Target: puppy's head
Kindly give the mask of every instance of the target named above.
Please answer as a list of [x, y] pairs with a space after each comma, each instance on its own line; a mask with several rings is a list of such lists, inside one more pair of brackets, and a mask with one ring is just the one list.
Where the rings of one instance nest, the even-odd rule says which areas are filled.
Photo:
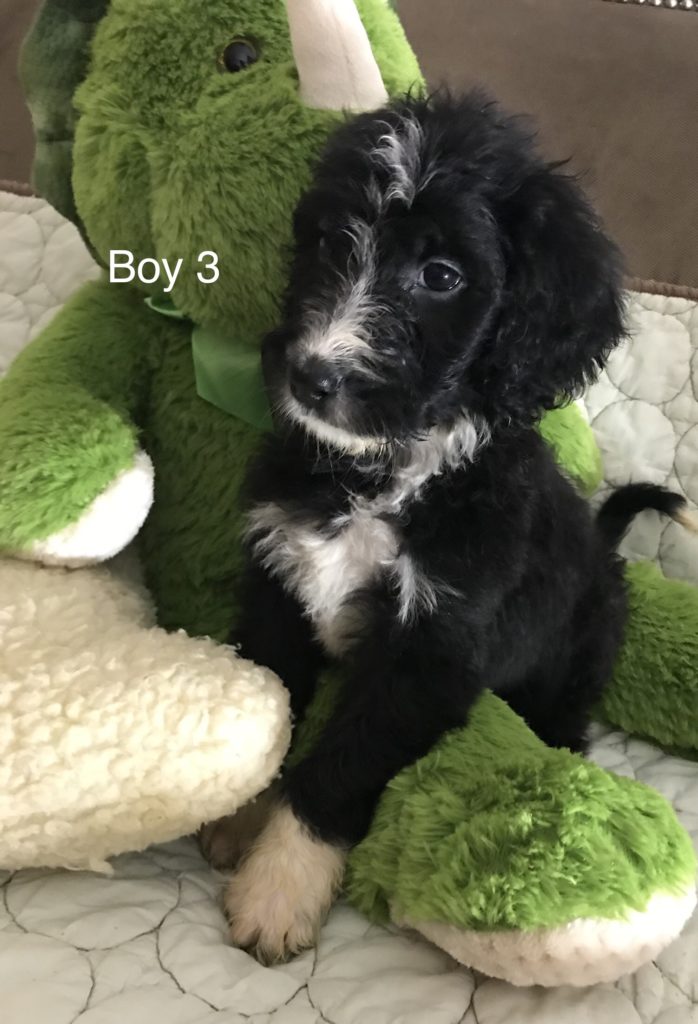
[[332, 138], [295, 217], [295, 251], [283, 322], [264, 342], [264, 367], [274, 407], [284, 417], [330, 443], [355, 451], [452, 427], [464, 418], [494, 427], [499, 423], [527, 424], [591, 380], [623, 333], [619, 257], [573, 180], [541, 158], [524, 130], [479, 93], [457, 100], [443, 94], [429, 99], [409, 98], [345, 124]]

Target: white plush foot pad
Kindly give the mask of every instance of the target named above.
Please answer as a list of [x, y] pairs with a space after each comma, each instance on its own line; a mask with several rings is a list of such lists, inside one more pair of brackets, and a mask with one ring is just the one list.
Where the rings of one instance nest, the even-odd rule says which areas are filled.
[[17, 553], [19, 557], [35, 560], [48, 565], [59, 565], [73, 568], [105, 561], [123, 550], [135, 537], [145, 520], [153, 501], [154, 472], [151, 460], [145, 452], [138, 451], [132, 466], [121, 472], [101, 494], [96, 497], [78, 521], [42, 540], [34, 542], [27, 550]]
[[414, 922], [404, 918], [395, 922], [418, 931], [462, 963], [492, 977], [502, 979], [519, 986], [537, 985], [550, 986], [584, 986], [615, 981], [650, 962], [678, 936], [697, 905], [695, 887], [691, 887], [679, 895], [654, 894], [644, 911], [631, 911], [624, 920], [596, 919], [580, 919], [560, 927], [523, 933], [516, 931], [482, 932], [466, 931], [438, 922]]

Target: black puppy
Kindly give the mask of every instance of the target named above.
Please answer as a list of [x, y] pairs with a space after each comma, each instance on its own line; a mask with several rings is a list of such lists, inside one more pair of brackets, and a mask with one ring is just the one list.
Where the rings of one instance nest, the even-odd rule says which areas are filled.
[[635, 512], [647, 506], [678, 516], [684, 500], [658, 488], [636, 486], [616, 493], [594, 522], [585, 502], [560, 471], [534, 426], [543, 412], [568, 399], [595, 375], [624, 332], [618, 255], [573, 180], [541, 159], [521, 126], [477, 93], [457, 101], [447, 96], [404, 100], [342, 126], [330, 143], [295, 219], [295, 255], [282, 325], [264, 343], [264, 369], [280, 433], [270, 439], [252, 475], [245, 619], [235, 637], [243, 655], [274, 669], [289, 688], [295, 714], [303, 712], [325, 660], [341, 658], [347, 678], [340, 703], [310, 756], [286, 772], [256, 845], [234, 877], [226, 897], [233, 940], [270, 960], [309, 945], [341, 875], [345, 851], [366, 833], [378, 796], [392, 775], [428, 751], [445, 731], [465, 724], [472, 704], [486, 686], [503, 696], [548, 744], [582, 750], [591, 708], [610, 674], [623, 633], [626, 605], [621, 562], [613, 549]]

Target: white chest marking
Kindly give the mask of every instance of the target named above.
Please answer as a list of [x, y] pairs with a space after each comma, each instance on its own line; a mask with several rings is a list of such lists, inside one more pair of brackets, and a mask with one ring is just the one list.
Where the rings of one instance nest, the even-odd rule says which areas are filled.
[[405, 624], [418, 612], [432, 613], [437, 608], [437, 591], [451, 589], [427, 578], [409, 554], [402, 550], [398, 529], [385, 517], [399, 512], [409, 500], [417, 497], [429, 479], [472, 458], [486, 436], [486, 429], [465, 418], [449, 431], [434, 430], [426, 437], [413, 443], [403, 463], [395, 470], [391, 486], [371, 501], [361, 497], [354, 498], [348, 511], [330, 523], [300, 524], [279, 504], [270, 502], [257, 505], [250, 514], [248, 531], [255, 553], [267, 570], [295, 594], [316, 629], [317, 636], [331, 655], [337, 656], [347, 649], [361, 624], [361, 591], [383, 578], [390, 581], [397, 594], [397, 618]]
[[398, 592], [398, 617], [405, 622], [420, 608], [435, 608], [436, 600], [433, 588], [417, 570], [408, 555], [400, 552], [399, 538], [394, 527], [376, 514], [369, 505], [357, 506], [333, 524], [339, 532], [328, 538], [319, 528], [295, 524], [278, 504], [269, 503], [255, 507], [250, 518], [250, 533], [255, 541], [255, 549], [266, 568], [295, 593], [316, 628], [318, 637], [330, 654], [337, 656], [346, 650], [361, 622], [360, 602], [353, 601], [363, 590], [384, 576], [391, 579]]

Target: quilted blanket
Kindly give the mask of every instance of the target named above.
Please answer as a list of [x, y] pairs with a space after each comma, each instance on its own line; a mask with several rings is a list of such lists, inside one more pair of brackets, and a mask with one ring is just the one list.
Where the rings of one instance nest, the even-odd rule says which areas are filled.
[[[205, 866], [192, 840], [186, 839], [115, 859], [115, 876], [36, 870], [0, 874], [0, 1015], [5, 1024], [140, 1024], [320, 1024], [690, 1024], [698, 1024], [698, 916], [660, 959], [618, 983], [585, 989], [520, 989], [469, 972], [417, 937], [371, 925], [352, 909], [338, 904], [324, 928], [318, 948], [281, 967], [266, 968], [227, 944], [218, 894], [222, 879]], [[698, 505], [698, 303], [648, 294], [630, 295], [632, 333], [583, 401], [604, 454], [606, 488], [637, 478], [669, 484]], [[0, 373], [81, 282], [97, 272], [74, 229], [40, 199], [0, 192]], [[598, 729], [592, 755], [602, 765], [652, 785], [667, 795], [698, 844], [698, 764], [667, 756], [647, 743]], [[627, 556], [657, 558], [666, 573], [698, 582], [698, 541], [648, 512], [640, 518], [624, 543]]]

